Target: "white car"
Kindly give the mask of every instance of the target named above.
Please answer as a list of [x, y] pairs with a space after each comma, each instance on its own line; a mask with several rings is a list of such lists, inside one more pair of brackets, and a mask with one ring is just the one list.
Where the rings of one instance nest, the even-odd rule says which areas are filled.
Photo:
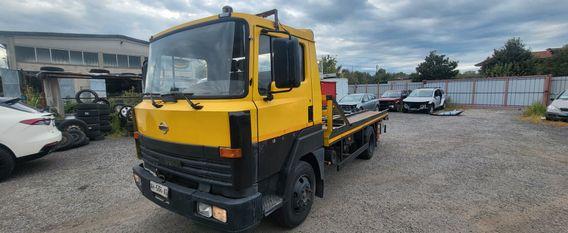
[[18, 98], [10, 98], [0, 97], [0, 180], [7, 178], [12, 172], [16, 162], [22, 162], [41, 157], [47, 154], [53, 150], [61, 139], [61, 132], [55, 127], [53, 114], [49, 113], [43, 113], [20, 102]]
[[420, 88], [412, 91], [408, 97], [403, 100], [403, 111], [407, 112], [412, 111], [423, 111], [431, 114], [437, 109], [441, 109], [445, 108], [446, 102], [446, 96], [443, 90], [439, 88]]

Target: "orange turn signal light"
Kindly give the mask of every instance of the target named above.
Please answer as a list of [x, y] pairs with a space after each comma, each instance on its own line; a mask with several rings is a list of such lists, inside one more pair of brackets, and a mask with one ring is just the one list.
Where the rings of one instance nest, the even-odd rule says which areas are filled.
[[241, 149], [237, 149], [222, 147], [219, 148], [220, 157], [225, 158], [240, 158], [242, 157], [242, 153]]
[[139, 139], [140, 135], [139, 132], [133, 132], [133, 138], [135, 139]]

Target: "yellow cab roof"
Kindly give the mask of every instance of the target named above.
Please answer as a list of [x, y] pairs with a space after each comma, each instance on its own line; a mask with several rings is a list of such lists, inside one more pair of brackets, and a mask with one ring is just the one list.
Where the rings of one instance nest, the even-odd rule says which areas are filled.
[[[260, 26], [268, 28], [274, 28], [274, 21], [254, 15], [250, 14], [242, 13], [235, 13], [233, 12], [230, 17], [235, 18], [242, 18], [248, 22], [250, 26]], [[152, 38], [156, 38], [161, 37], [174, 31], [181, 30], [188, 27], [198, 24], [219, 19], [219, 15], [212, 16], [184, 23], [180, 25], [172, 27], [156, 34], [151, 37], [150, 39], [152, 42]], [[292, 27], [281, 24], [279, 25], [294, 36], [313, 42], [314, 40], [313, 32], [309, 29], [296, 29]]]

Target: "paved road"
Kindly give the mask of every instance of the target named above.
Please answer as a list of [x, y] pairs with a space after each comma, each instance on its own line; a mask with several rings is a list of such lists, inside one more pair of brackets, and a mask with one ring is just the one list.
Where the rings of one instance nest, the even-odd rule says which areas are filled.
[[[557, 128], [535, 125], [519, 121], [516, 111], [470, 110], [460, 117], [439, 117], [417, 114], [392, 114], [387, 133], [380, 144], [380, 149], [370, 161], [356, 160], [339, 172], [327, 168], [326, 195], [324, 199], [317, 199], [310, 215], [304, 224], [292, 231], [301, 232], [525, 232], [568, 232], [568, 128]], [[132, 181], [130, 167], [137, 163], [131, 140], [122, 138], [97, 142], [81, 148], [52, 154], [45, 158], [20, 166], [11, 179], [0, 184], [0, 232], [205, 232], [210, 231], [182, 217], [157, 207], [141, 196]], [[285, 231], [268, 219], [259, 226], [258, 232]]]

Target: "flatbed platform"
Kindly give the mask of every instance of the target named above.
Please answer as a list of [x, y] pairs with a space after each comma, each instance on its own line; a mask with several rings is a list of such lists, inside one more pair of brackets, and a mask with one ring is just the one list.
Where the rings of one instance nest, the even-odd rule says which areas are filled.
[[[328, 123], [326, 119], [324, 119], [325, 123], [323, 127], [325, 132], [328, 132], [324, 134], [324, 145], [329, 146], [338, 141], [346, 136], [358, 131], [365, 127], [383, 120], [388, 118], [388, 110], [378, 111], [366, 111], [345, 116], [339, 107], [340, 114], [334, 114], [332, 118], [333, 118], [333, 123]], [[328, 130], [331, 125], [332, 130]]]

